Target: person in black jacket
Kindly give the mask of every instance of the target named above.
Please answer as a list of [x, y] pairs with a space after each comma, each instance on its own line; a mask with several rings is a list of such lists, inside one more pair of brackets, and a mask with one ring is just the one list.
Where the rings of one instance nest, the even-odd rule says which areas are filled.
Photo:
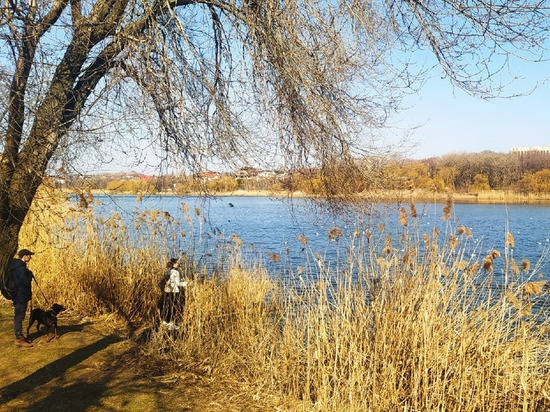
[[34, 276], [32, 272], [27, 268], [27, 264], [34, 254], [34, 253], [27, 249], [21, 249], [18, 253], [19, 258], [15, 258], [11, 261], [9, 266], [13, 273], [15, 281], [17, 285], [17, 293], [12, 299], [14, 307], [14, 323], [15, 345], [22, 347], [33, 347], [31, 343], [27, 342], [24, 336], [22, 324], [26, 314], [28, 302], [31, 300], [32, 294], [31, 282]]

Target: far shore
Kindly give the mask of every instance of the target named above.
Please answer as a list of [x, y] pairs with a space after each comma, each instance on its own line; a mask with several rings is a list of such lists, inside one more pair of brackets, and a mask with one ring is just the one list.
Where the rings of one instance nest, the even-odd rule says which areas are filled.
[[[433, 192], [422, 190], [416, 190], [414, 191], [387, 191], [372, 193], [362, 193], [358, 195], [358, 198], [373, 202], [386, 203], [407, 203], [411, 202], [420, 203], [445, 203], [450, 199], [455, 203], [478, 204], [550, 204], [550, 194], [525, 194], [512, 191], [497, 190], [485, 191], [474, 193], [444, 192]], [[314, 198], [317, 196], [298, 191], [294, 192], [262, 190], [236, 190], [229, 192], [215, 192], [208, 193], [200, 192], [186, 193], [166, 192], [154, 193], [155, 195], [176, 196], [201, 196], [226, 197], [231, 196], [254, 197], [293, 198]], [[152, 195], [149, 193], [142, 193], [116, 192], [96, 190], [91, 194], [124, 195]]]

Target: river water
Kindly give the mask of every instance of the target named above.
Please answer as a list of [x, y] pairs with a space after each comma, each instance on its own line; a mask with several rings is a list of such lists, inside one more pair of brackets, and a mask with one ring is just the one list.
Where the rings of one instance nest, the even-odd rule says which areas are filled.
[[[294, 199], [289, 201], [264, 197], [226, 197], [212, 198], [165, 196], [146, 196], [139, 200], [134, 196], [96, 196], [100, 203], [96, 208], [97, 212], [108, 214], [116, 211], [125, 219], [132, 219], [137, 211], [156, 210], [168, 212], [172, 218], [185, 224], [186, 215], [195, 227], [194, 233], [200, 233], [207, 240], [202, 245], [202, 253], [206, 253], [222, 235], [228, 241], [234, 233], [243, 243], [243, 248], [251, 250], [273, 269], [280, 270], [282, 266], [293, 268], [311, 263], [313, 256], [322, 257], [323, 261], [335, 262], [348, 245], [353, 233], [372, 233], [383, 238], [387, 232], [394, 239], [398, 239], [404, 232], [415, 233], [432, 235], [434, 227], [438, 230], [442, 239], [456, 233], [461, 224], [472, 230], [472, 237], [468, 239], [467, 258], [483, 257], [495, 249], [504, 254], [506, 235], [510, 232], [514, 238], [514, 248], [508, 248], [508, 257], [514, 257], [518, 263], [527, 258], [539, 277], [550, 280], [550, 266], [546, 255], [550, 247], [550, 205], [511, 205], [453, 204], [450, 220], [442, 220], [443, 204], [416, 204], [417, 218], [411, 219], [409, 205], [402, 205], [408, 213], [408, 227], [399, 223], [399, 205], [376, 206], [360, 218], [333, 214], [312, 206], [307, 199]], [[338, 239], [329, 237], [329, 231], [336, 226], [344, 235]], [[281, 256], [281, 260], [273, 261], [273, 255]], [[183, 202], [189, 208], [187, 212], [182, 206]], [[380, 232], [380, 225], [384, 226], [384, 233]]]

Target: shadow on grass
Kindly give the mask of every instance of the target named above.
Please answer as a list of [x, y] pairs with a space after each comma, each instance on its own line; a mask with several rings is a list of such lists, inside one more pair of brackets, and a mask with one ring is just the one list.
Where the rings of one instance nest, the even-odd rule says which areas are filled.
[[92, 406], [100, 406], [103, 393], [107, 390], [106, 382], [98, 382], [90, 383], [83, 381], [78, 381], [67, 386], [55, 389], [50, 395], [43, 399], [29, 405], [26, 410], [31, 411], [47, 411], [51, 412], [60, 411], [82, 411]]
[[[75, 332], [82, 332], [86, 326], [90, 324], [89, 322], [85, 323], [73, 325], [59, 325], [57, 329], [58, 329], [58, 335], [61, 336], [68, 333]], [[36, 339], [46, 335], [47, 327], [43, 325], [39, 325], [38, 331], [34, 325], [29, 331], [29, 338], [33, 341]], [[50, 336], [53, 337], [54, 329], [53, 327], [50, 327]]]
[[[148, 383], [143, 384], [132, 382], [120, 385], [114, 389], [110, 384], [113, 374], [107, 374], [98, 381], [91, 383], [83, 380], [79, 380], [67, 386], [58, 388], [43, 399], [30, 404], [26, 410], [31, 411], [47, 411], [52, 412], [83, 411], [93, 407], [103, 410], [111, 410], [115, 411], [124, 410], [140, 411], [151, 410], [175, 410], [183, 412], [192, 411], [189, 407], [179, 405], [165, 404], [158, 391], [162, 389]], [[134, 397], [140, 397], [137, 404]], [[165, 387], [162, 391], [170, 390]]]
[[[69, 369], [77, 365], [93, 355], [113, 344], [121, 341], [121, 338], [115, 335], [109, 335], [85, 347], [76, 350], [70, 354], [58, 359], [43, 367], [26, 377], [0, 389], [0, 405], [7, 402], [21, 394], [31, 390], [39, 386], [43, 385], [60, 376]], [[102, 388], [98, 384], [99, 388], [94, 389], [94, 391]]]

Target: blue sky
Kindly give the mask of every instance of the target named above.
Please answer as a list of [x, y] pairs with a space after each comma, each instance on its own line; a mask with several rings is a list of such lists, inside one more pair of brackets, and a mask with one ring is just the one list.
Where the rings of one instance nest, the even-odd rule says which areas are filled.
[[[524, 71], [527, 79], [516, 82], [511, 89], [519, 93], [534, 89], [530, 94], [511, 98], [499, 98], [485, 100], [467, 95], [464, 91], [452, 86], [448, 79], [442, 79], [436, 76], [429, 80], [418, 93], [407, 98], [406, 103], [409, 108], [389, 121], [394, 126], [388, 131], [381, 131], [382, 135], [390, 135], [392, 140], [408, 135], [409, 141], [405, 149], [398, 145], [404, 157], [418, 160], [454, 153], [477, 153], [487, 150], [502, 153], [508, 153], [512, 147], [537, 146], [550, 146], [550, 81], [545, 81], [550, 74], [550, 63], [535, 66], [526, 64]], [[147, 173], [155, 174], [159, 172], [153, 165], [157, 162], [151, 153], [147, 164], [133, 165], [120, 162], [115, 169], [127, 170], [132, 169]], [[112, 164], [105, 169], [111, 171]]]
[[[507, 93], [531, 93], [513, 98], [497, 98], [486, 100], [470, 96], [460, 89], [452, 86], [449, 80], [438, 75], [436, 69], [424, 86], [416, 94], [406, 97], [404, 104], [409, 108], [388, 121], [395, 127], [379, 132], [383, 137], [381, 142], [382, 146], [403, 136], [408, 136], [409, 142], [404, 146], [398, 143], [397, 148], [407, 159], [422, 159], [454, 153], [477, 153], [487, 150], [503, 153], [508, 153], [512, 147], [537, 146], [550, 146], [550, 62], [536, 63], [520, 63], [516, 63], [514, 67], [516, 77], [520, 77], [507, 88]], [[101, 171], [135, 170], [143, 173], [158, 174], [158, 160], [150, 150], [143, 148], [143, 154], [148, 160], [138, 165], [133, 157], [126, 158], [118, 154], [115, 162], [102, 166]]]
[[536, 87], [530, 94], [513, 98], [484, 100], [470, 96], [461, 90], [452, 87], [449, 81], [436, 76], [429, 80], [417, 95], [409, 97], [406, 102], [411, 107], [392, 122], [398, 125], [395, 134], [410, 132], [411, 137], [416, 143], [416, 147], [407, 150], [406, 157], [420, 159], [452, 153], [491, 151], [506, 153], [513, 147], [522, 146], [550, 146], [550, 81], [546, 81], [550, 74], [550, 62], [542, 63], [521, 63], [516, 66], [516, 73], [524, 78], [515, 81], [509, 89], [517, 93], [526, 92]]

